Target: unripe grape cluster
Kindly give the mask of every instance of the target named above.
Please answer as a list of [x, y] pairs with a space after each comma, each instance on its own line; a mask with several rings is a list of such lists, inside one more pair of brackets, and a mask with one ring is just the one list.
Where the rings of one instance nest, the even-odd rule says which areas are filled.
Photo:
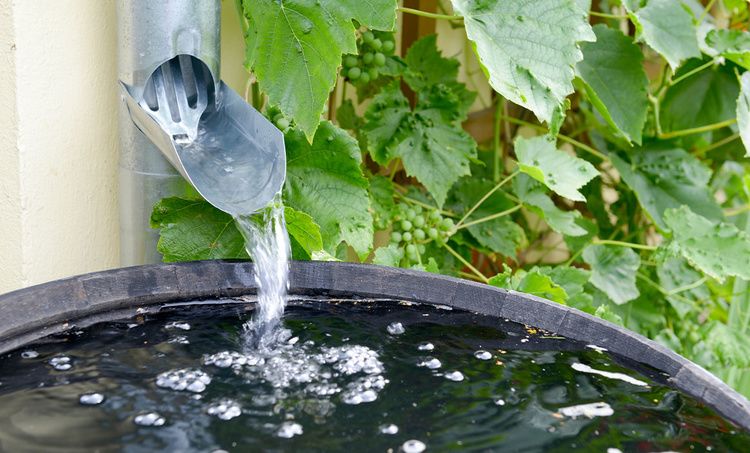
[[404, 260], [408, 263], [418, 263], [426, 250], [426, 244], [435, 241], [440, 244], [445, 243], [454, 230], [454, 224], [452, 219], [443, 217], [439, 210], [427, 210], [419, 206], [408, 206], [400, 203], [397, 207], [397, 214], [394, 218], [394, 222], [390, 239], [392, 243], [404, 248]]
[[376, 79], [380, 76], [382, 68], [386, 65], [387, 56], [392, 55], [395, 48], [394, 33], [376, 32], [368, 30], [362, 33], [357, 41], [358, 55], [348, 54], [343, 57], [342, 75], [353, 84], [366, 84]]
[[289, 128], [293, 126], [293, 122], [282, 113], [279, 108], [275, 107], [269, 107], [266, 113], [267, 118], [269, 118], [277, 128], [281, 130], [282, 133], [286, 133], [289, 129]]

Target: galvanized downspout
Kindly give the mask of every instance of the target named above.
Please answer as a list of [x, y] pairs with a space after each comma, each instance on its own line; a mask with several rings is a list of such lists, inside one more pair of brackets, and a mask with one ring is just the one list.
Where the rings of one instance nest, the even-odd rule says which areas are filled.
[[[142, 92], [147, 79], [160, 64], [180, 54], [186, 54], [196, 56], [207, 65], [216, 83], [220, 80], [220, 0], [117, 0], [119, 53], [118, 58], [118, 72], [120, 81]], [[123, 266], [161, 262], [161, 257], [156, 248], [158, 233], [149, 227], [149, 218], [154, 204], [161, 198], [188, 194], [194, 191], [151, 141], [133, 124], [125, 104], [121, 103], [119, 112], [120, 148], [119, 192], [120, 206], [121, 262]]]

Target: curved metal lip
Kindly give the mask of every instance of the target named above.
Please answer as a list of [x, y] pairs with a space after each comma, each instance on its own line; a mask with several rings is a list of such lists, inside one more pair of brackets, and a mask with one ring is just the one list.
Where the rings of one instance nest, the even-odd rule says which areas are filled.
[[[636, 333], [577, 310], [535, 296], [450, 277], [417, 271], [369, 265], [334, 262], [292, 262], [290, 278], [290, 294], [302, 296], [326, 296], [334, 298], [374, 298], [409, 301], [435, 305], [442, 305], [509, 320], [550, 331], [568, 338], [606, 348], [610, 352], [649, 366], [668, 375], [670, 384], [708, 405], [741, 428], [750, 432], [750, 402], [709, 372], [665, 347]], [[242, 296], [256, 293], [252, 263], [241, 261], [199, 261], [186, 263], [150, 265], [116, 269], [77, 276], [23, 289], [0, 296], [3, 317], [0, 323], [0, 353], [4, 353], [46, 336], [98, 322], [126, 318], [157, 311], [166, 304], [184, 301]]]

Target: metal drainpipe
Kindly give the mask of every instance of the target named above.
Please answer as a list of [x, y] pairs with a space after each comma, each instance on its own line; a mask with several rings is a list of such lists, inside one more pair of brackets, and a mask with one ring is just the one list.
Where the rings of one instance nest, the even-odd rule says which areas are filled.
[[[216, 83], [220, 80], [219, 64], [220, 60], [220, 0], [117, 0], [119, 50], [118, 59], [119, 79], [139, 91], [135, 96], [140, 96], [147, 79], [159, 65], [179, 54], [188, 54], [199, 58], [208, 66]], [[149, 227], [149, 219], [154, 204], [163, 197], [191, 194], [193, 190], [156, 147], [133, 123], [124, 102], [120, 104], [119, 119], [120, 140], [119, 187], [121, 264], [125, 266], [161, 262], [161, 257], [156, 248], [158, 233]]]

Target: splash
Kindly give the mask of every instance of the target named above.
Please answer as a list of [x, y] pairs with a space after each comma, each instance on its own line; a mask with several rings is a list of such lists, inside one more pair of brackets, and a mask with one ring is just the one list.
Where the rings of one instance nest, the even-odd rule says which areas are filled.
[[284, 216], [284, 208], [280, 194], [277, 194], [271, 204], [259, 213], [239, 216], [235, 218], [239, 228], [246, 240], [246, 248], [254, 263], [254, 276], [258, 290], [258, 308], [254, 316], [245, 326], [249, 346], [260, 348], [274, 344], [280, 330], [279, 326], [284, 310], [289, 283], [289, 264], [291, 249]]

